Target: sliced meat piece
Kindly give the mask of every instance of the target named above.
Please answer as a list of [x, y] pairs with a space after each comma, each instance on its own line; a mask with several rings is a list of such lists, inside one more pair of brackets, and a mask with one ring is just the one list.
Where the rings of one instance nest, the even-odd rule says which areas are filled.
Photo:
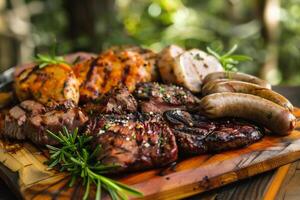
[[174, 69], [176, 64], [176, 57], [183, 53], [184, 51], [184, 49], [176, 45], [170, 45], [163, 49], [159, 54], [158, 63], [157, 61], [159, 71], [162, 79], [164, 83], [177, 83], [177, 81], [176, 77], [174, 73]]
[[124, 171], [131, 171], [164, 166], [176, 160], [177, 158], [177, 147], [174, 135], [171, 130], [160, 115], [105, 115], [99, 118], [95, 118], [88, 123], [88, 133], [94, 136], [93, 143], [95, 145], [101, 145], [102, 150], [98, 157], [99, 160], [105, 164], [115, 164], [121, 166], [117, 170], [117, 172]]
[[134, 95], [138, 101], [139, 106], [141, 111], [147, 113], [153, 112], [154, 113], [162, 113], [168, 110], [180, 109], [185, 110], [193, 110], [197, 105], [199, 101], [197, 97], [196, 97], [190, 92], [184, 88], [173, 85], [167, 85], [155, 83], [142, 83], [138, 84], [137, 88], [134, 92]]
[[240, 148], [251, 144], [259, 140], [263, 137], [263, 130], [256, 126], [246, 122], [235, 119], [211, 120], [199, 115], [195, 114], [192, 115], [186, 112], [178, 110], [173, 111], [168, 111], [164, 113], [164, 115], [168, 122], [175, 135], [179, 149], [184, 153], [192, 154], [196, 154], [213, 153], [228, 150]]
[[126, 86], [120, 86], [113, 89], [102, 98], [98, 101], [92, 102], [90, 102], [83, 106], [83, 110], [87, 113], [91, 115], [93, 115], [103, 113], [109, 114], [110, 113], [119, 114], [123, 114], [135, 112], [137, 111], [137, 103], [135, 99], [132, 95], [128, 90]]
[[56, 145], [59, 143], [49, 135], [46, 130], [52, 131], [53, 133], [57, 133], [62, 130], [62, 127], [65, 126], [68, 130], [72, 131], [76, 128], [82, 127], [89, 118], [78, 108], [71, 108], [66, 110], [54, 110], [47, 112], [43, 114], [39, 114], [29, 118], [28, 119], [24, 129], [25, 129], [26, 135], [33, 143], [41, 146], [48, 145]]
[[174, 73], [176, 77], [176, 83], [183, 86], [187, 88], [193, 92], [201, 92], [201, 87], [204, 77], [208, 74], [214, 72], [223, 71], [223, 68], [219, 61], [214, 57], [204, 52], [197, 49], [193, 49], [183, 53], [176, 58], [176, 63], [174, 66]]
[[28, 118], [32, 116], [34, 116], [45, 111], [45, 107], [41, 104], [35, 101], [29, 100], [28, 100], [21, 102], [19, 105], [15, 106], [9, 110], [5, 117], [4, 128], [3, 135], [6, 139], [7, 138], [22, 140], [26, 138], [26, 133], [25, 135], [24, 127]]

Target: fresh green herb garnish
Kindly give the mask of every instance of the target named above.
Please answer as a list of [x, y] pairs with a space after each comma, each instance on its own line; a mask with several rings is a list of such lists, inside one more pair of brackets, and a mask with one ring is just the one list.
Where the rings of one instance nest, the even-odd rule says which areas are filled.
[[237, 71], [237, 67], [236, 66], [241, 62], [247, 61], [251, 61], [252, 59], [251, 57], [244, 55], [233, 55], [233, 54], [236, 50], [238, 47], [239, 46], [235, 44], [230, 50], [222, 55], [216, 50], [211, 49], [213, 48], [207, 47], [207, 52], [217, 58], [223, 67], [225, 71]]
[[100, 146], [97, 146], [97, 148], [92, 149], [90, 142], [93, 137], [78, 134], [78, 129], [76, 129], [71, 133], [64, 127], [62, 133], [61, 131], [57, 134], [47, 130], [48, 134], [60, 143], [60, 147], [56, 147], [49, 145], [47, 145], [50, 155], [50, 159], [48, 163], [49, 168], [52, 168], [56, 166], [60, 168], [60, 171], [64, 171], [70, 173], [71, 177], [69, 184], [71, 188], [77, 180], [80, 179], [85, 187], [85, 192], [82, 199], [88, 199], [91, 185], [96, 185], [96, 191], [95, 200], [101, 200], [101, 190], [103, 189], [107, 191], [110, 195], [113, 200], [120, 199], [128, 199], [128, 195], [132, 195], [141, 197], [142, 193], [126, 185], [111, 179], [102, 175], [110, 172], [120, 166], [115, 165], [105, 165], [96, 159], [97, 155], [102, 152]]
[[67, 64], [67, 63], [62, 56], [47, 55], [37, 54], [37, 55], [34, 60], [34, 61], [38, 63], [40, 69], [46, 67], [47, 65], [54, 64]]

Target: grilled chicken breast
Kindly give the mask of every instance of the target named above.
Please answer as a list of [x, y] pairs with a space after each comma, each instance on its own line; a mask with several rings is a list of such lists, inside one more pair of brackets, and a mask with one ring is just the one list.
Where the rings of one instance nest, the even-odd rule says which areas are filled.
[[28, 99], [33, 99], [45, 105], [49, 106], [62, 103], [66, 101], [71, 101], [76, 104], [78, 103], [79, 99], [79, 82], [76, 77], [72, 69], [69, 65], [65, 64], [52, 64], [41, 68], [37, 65], [32, 67], [23, 68], [23, 71], [18, 70], [18, 73], [15, 74], [15, 86], [14, 84], [16, 94], [19, 100], [22, 101]]
[[149, 63], [138, 53], [133, 51], [128, 50], [116, 51], [112, 50], [108, 50], [95, 59], [91, 59], [87, 61], [74, 66], [74, 71], [80, 83], [80, 101], [85, 102], [89, 100], [94, 99], [110, 91], [114, 87], [120, 84], [124, 84], [130, 91], [134, 90], [137, 83], [142, 82], [146, 82], [151, 81], [151, 67]]

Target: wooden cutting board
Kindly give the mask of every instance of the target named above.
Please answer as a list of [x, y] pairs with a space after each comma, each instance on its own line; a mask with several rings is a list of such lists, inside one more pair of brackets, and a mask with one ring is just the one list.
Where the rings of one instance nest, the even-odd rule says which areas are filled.
[[[186, 197], [228, 184], [278, 167], [296, 160], [300, 158], [300, 123], [297, 122], [297, 128], [291, 135], [283, 137], [267, 136], [259, 142], [242, 149], [211, 155], [204, 155], [187, 158], [174, 164], [164, 168], [124, 175], [123, 177], [118, 179], [123, 182], [130, 185], [144, 193], [144, 199], [176, 199]], [[8, 184], [18, 197], [26, 199], [80, 199], [84, 191], [79, 182], [72, 188], [67, 187], [69, 178], [66, 174], [47, 170], [47, 166], [43, 164], [47, 159], [42, 152], [30, 143], [18, 144], [10, 144], [0, 141], [0, 177]], [[295, 115], [300, 118], [300, 109], [296, 109]]]

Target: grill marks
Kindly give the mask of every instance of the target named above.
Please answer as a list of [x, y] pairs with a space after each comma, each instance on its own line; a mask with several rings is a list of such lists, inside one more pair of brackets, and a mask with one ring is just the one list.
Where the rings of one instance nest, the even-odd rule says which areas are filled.
[[74, 66], [74, 70], [76, 75], [80, 81], [80, 100], [84, 103], [96, 99], [100, 96], [110, 91], [114, 87], [123, 84], [128, 87], [129, 91], [131, 92], [134, 90], [137, 83], [151, 81], [151, 68], [150, 63], [143, 58], [138, 52], [127, 50], [116, 51], [112, 50], [108, 50], [100, 55], [95, 59], [89, 60], [83, 63]]

